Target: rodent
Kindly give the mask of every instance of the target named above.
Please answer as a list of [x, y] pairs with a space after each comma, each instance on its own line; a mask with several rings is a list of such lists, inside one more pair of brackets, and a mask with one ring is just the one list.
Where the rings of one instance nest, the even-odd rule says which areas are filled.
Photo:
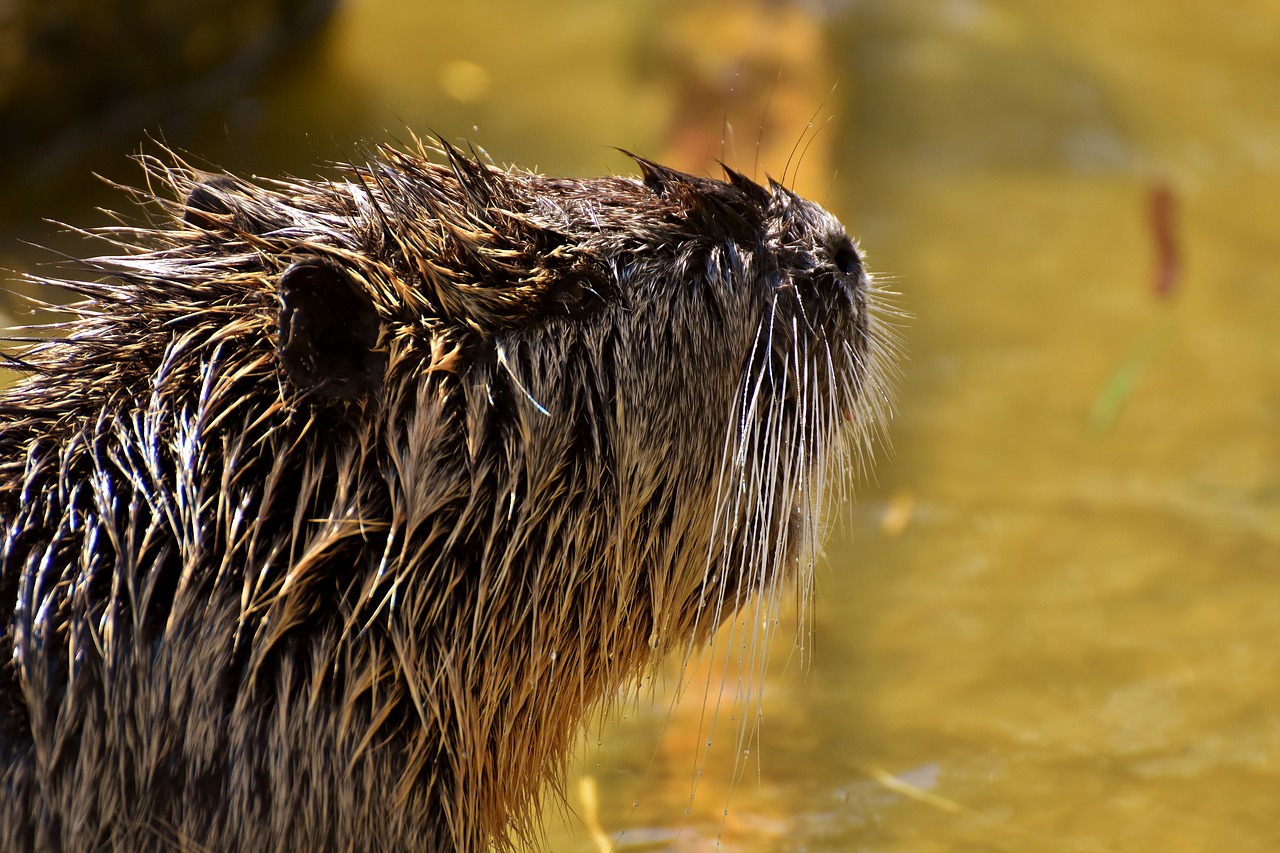
[[752, 595], [775, 600], [783, 582], [809, 571], [832, 496], [868, 453], [886, 415], [893, 349], [884, 300], [845, 229], [819, 205], [726, 168], [725, 181], [683, 174], [636, 156], [640, 176], [572, 180], [495, 167], [442, 142], [433, 154], [421, 141], [409, 149], [380, 148], [333, 180], [258, 182], [192, 168], [170, 151], [146, 157], [148, 223], [100, 229], [116, 253], [86, 262], [90, 275], [50, 282], [81, 297], [48, 333], [8, 355], [22, 375], [0, 398], [0, 848], [7, 850], [483, 850], [516, 846], [536, 836], [542, 785], [560, 777], [583, 716], [670, 652], [701, 642]]

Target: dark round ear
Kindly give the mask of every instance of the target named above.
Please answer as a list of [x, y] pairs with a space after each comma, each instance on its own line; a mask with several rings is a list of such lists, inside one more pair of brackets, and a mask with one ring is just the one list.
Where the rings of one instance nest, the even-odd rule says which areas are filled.
[[234, 212], [234, 206], [229, 203], [227, 195], [235, 186], [234, 180], [224, 175], [214, 175], [195, 185], [187, 196], [183, 208], [183, 220], [189, 224], [208, 229], [224, 226], [230, 219]]
[[187, 224], [208, 231], [262, 235], [288, 224], [288, 220], [257, 196], [261, 190], [228, 174], [214, 174], [203, 178], [191, 188], [182, 206], [182, 219]]
[[334, 261], [313, 256], [298, 261], [285, 270], [279, 281], [279, 364], [292, 386], [311, 397], [335, 401], [351, 401], [381, 388], [386, 367], [386, 353], [375, 350], [381, 326], [372, 301], [349, 272]]

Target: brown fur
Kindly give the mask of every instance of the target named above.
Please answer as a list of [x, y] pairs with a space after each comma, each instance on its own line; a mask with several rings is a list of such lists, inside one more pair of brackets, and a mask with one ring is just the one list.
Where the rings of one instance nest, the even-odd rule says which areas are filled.
[[445, 147], [443, 166], [417, 151], [383, 150], [339, 181], [257, 183], [194, 171], [175, 158], [147, 159], [153, 223], [102, 231], [122, 253], [88, 262], [101, 279], [53, 282], [81, 296], [48, 337], [16, 353], [25, 376], [0, 399], [0, 848], [7, 850], [479, 850], [512, 844], [536, 831], [540, 786], [559, 776], [583, 715], [670, 652], [700, 642], [752, 594], [775, 603], [782, 582], [808, 570], [830, 492], [867, 448], [884, 411], [887, 340], [859, 254], [835, 218], [776, 184], [699, 179], [638, 159], [644, 179], [563, 180], [488, 166]]

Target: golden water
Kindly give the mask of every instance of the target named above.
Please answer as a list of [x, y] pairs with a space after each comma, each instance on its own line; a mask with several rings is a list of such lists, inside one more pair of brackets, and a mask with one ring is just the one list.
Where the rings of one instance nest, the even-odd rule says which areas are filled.
[[[839, 851], [1266, 851], [1280, 849], [1280, 5], [942, 2], [906, 4], [864, 2], [834, 28], [844, 101], [832, 199], [913, 311], [892, 459], [882, 462], [820, 570], [810, 667], [778, 654], [765, 694], [758, 741], [731, 790], [733, 728], [717, 729], [730, 758], [696, 763], [684, 715], [642, 705], [586, 762], [599, 787], [598, 827], [622, 849], [711, 849]], [[1157, 237], [1150, 206], [1161, 187], [1174, 198], [1167, 224], [1178, 250], [1174, 292], [1156, 294]], [[586, 831], [554, 843], [556, 850], [596, 850]], [[1126, 366], [1137, 377], [1127, 391], [1106, 391]], [[677, 743], [626, 740], [626, 725]], [[1090, 421], [1100, 397], [1115, 410], [1104, 422]]]
[[[842, 216], [912, 313], [891, 458], [881, 460], [818, 567], [816, 605], [801, 650], [781, 627], [759, 717], [727, 695], [714, 730], [699, 713], [707, 672], [696, 672], [688, 700], [671, 709], [671, 679], [592, 730], [568, 792], [569, 817], [548, 813], [548, 845], [563, 851], [707, 849], [750, 851], [1271, 851], [1280, 846], [1280, 4], [1082, 0], [862, 0], [803, 15], [726, 2], [650, 5], [621, 2], [423, 4], [352, 0], [318, 48], [182, 144], [243, 171], [313, 173], [315, 160], [357, 154], [350, 140], [404, 137], [403, 127], [474, 139], [497, 159], [579, 176], [629, 168], [611, 144], [686, 164], [724, 152], [736, 165], [783, 172], [787, 152], [813, 115], [819, 129], [801, 164], [800, 185]], [[1159, 230], [1171, 233], [1177, 257], [1173, 293], [1156, 294]], [[39, 200], [34, 213], [92, 223], [83, 201]], [[31, 233], [30, 210], [9, 198], [3, 218]], [[1163, 226], [1152, 222], [1152, 198], [1163, 191], [1173, 199]], [[735, 732], [744, 713], [754, 734], [741, 748]]]

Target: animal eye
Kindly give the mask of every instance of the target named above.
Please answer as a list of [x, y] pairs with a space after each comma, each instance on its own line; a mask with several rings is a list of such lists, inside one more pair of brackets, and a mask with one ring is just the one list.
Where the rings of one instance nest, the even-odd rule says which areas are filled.
[[567, 275], [554, 282], [548, 293], [548, 299], [555, 306], [552, 311], [572, 317], [582, 317], [600, 308], [605, 302], [602, 285], [592, 278], [585, 275]]
[[844, 274], [849, 274], [855, 271], [860, 263], [858, 255], [851, 242], [846, 240], [839, 245], [833, 253], [832, 260], [835, 266]]

